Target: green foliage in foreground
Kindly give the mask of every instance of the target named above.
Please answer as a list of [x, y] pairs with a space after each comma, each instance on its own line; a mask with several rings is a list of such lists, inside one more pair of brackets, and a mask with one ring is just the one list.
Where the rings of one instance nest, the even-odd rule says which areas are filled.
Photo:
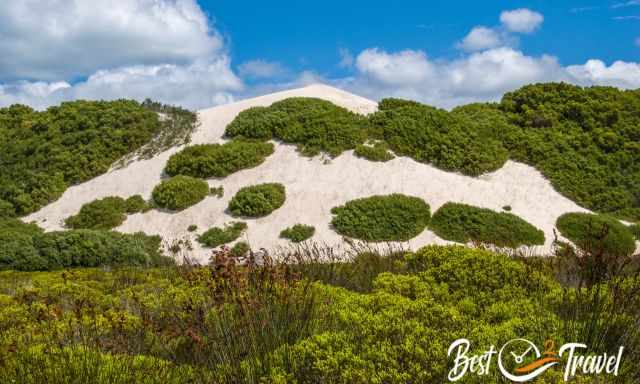
[[628, 255], [634, 253], [636, 248], [634, 235], [630, 229], [621, 223], [615, 218], [602, 215], [597, 215], [586, 213], [568, 213], [562, 215], [557, 219], [556, 226], [562, 235], [571, 241], [580, 248], [590, 250], [596, 252], [600, 249], [607, 254], [618, 255]]
[[216, 247], [234, 241], [240, 237], [247, 228], [247, 224], [243, 222], [231, 222], [223, 228], [215, 227], [208, 230], [198, 237], [198, 242], [208, 247]]
[[[513, 338], [526, 338], [541, 346], [546, 338], [553, 338], [558, 345], [573, 340], [574, 335], [564, 334], [565, 324], [581, 328], [584, 318], [563, 318], [556, 310], [562, 300], [562, 289], [543, 266], [488, 252], [460, 247], [428, 247], [395, 258], [372, 275], [364, 271], [374, 261], [370, 258], [348, 263], [356, 274], [368, 277], [371, 290], [359, 292], [312, 281], [310, 276], [319, 269], [333, 268], [333, 264], [300, 264], [292, 266], [239, 267], [220, 253], [211, 267], [177, 267], [157, 269], [79, 270], [61, 273], [30, 273], [0, 272], [0, 382], [29, 384], [78, 382], [109, 383], [327, 383], [362, 384], [376, 382], [393, 384], [445, 382], [454, 361], [447, 358], [447, 348], [456, 338], [471, 339], [473, 354], [495, 345], [499, 346]], [[621, 369], [624, 376], [581, 377], [577, 382], [633, 382], [637, 345], [627, 343]], [[502, 382], [494, 364], [488, 376], [466, 375], [465, 383]], [[562, 371], [551, 369], [538, 379], [537, 383], [560, 383]]]
[[12, 269], [28, 271], [41, 270], [52, 270], [66, 268], [128, 265], [153, 266], [171, 264], [171, 260], [161, 255], [160, 246], [161, 239], [157, 236], [148, 236], [141, 233], [131, 235], [107, 231], [83, 230], [44, 233], [35, 224], [25, 224], [13, 219], [0, 221], [0, 269]]
[[28, 107], [17, 105], [0, 109], [0, 210], [9, 211], [10, 215], [24, 216], [59, 198], [68, 186], [86, 181], [107, 171], [114, 162], [123, 156], [143, 146], [161, 129], [157, 114], [145, 108], [136, 101], [119, 100], [115, 101], [84, 101], [66, 102], [41, 112], [35, 111]]
[[633, 234], [636, 239], [636, 240], [640, 241], [640, 225], [636, 224], [632, 224], [634, 225], [630, 225], [628, 228]]
[[236, 257], [243, 257], [247, 255], [251, 250], [249, 245], [247, 242], [241, 241], [234, 244], [234, 245], [229, 251], [231, 256]]
[[433, 215], [430, 227], [437, 235], [444, 239], [462, 243], [474, 242], [494, 245], [500, 247], [516, 248], [523, 245], [544, 245], [545, 237], [543, 232], [519, 217], [513, 214], [505, 212], [498, 212], [488, 209], [476, 207], [464, 204], [448, 202], [441, 207]]
[[165, 168], [166, 173], [172, 176], [185, 175], [199, 178], [224, 177], [243, 169], [256, 167], [264, 161], [266, 157], [272, 154], [274, 150], [273, 144], [256, 141], [235, 140], [222, 144], [205, 144], [190, 146], [170, 157]]
[[265, 140], [277, 139], [287, 143], [297, 143], [300, 153], [306, 156], [313, 156], [323, 152], [335, 157], [346, 150], [353, 149], [358, 144], [362, 143], [366, 136], [365, 129], [367, 125], [366, 117], [358, 115], [324, 100], [312, 98], [290, 98], [272, 104], [270, 107], [254, 107], [241, 112], [226, 128], [225, 135], [229, 137], [241, 137]]
[[205, 181], [188, 176], [179, 175], [167, 180], [165, 180], [155, 187], [152, 193], [153, 202], [160, 207], [176, 211], [183, 210], [201, 201], [208, 196], [210, 191], [208, 185]]
[[394, 194], [383, 196], [375, 196], [348, 201], [344, 206], [334, 207], [331, 211], [335, 216], [331, 223], [334, 229], [339, 233], [346, 236], [368, 241], [380, 242], [385, 241], [406, 241], [420, 234], [428, 224], [430, 219], [430, 210], [429, 205], [419, 198], [400, 194]]
[[281, 231], [280, 237], [288, 239], [295, 243], [299, 243], [303, 241], [307, 240], [313, 236], [315, 232], [315, 228], [312, 226], [301, 224], [296, 224], [291, 227], [289, 227]]
[[266, 183], [242, 188], [230, 200], [228, 209], [234, 216], [261, 217], [268, 215], [275, 210], [281, 207], [284, 203], [286, 199], [285, 187], [281, 184], [277, 183]]
[[373, 145], [369, 145], [361, 144], [357, 146], [354, 151], [355, 156], [367, 159], [371, 161], [385, 162], [391, 160], [395, 157], [393, 154], [388, 151], [388, 145], [378, 142]]
[[125, 200], [120, 197], [108, 197], [101, 199], [95, 200], [82, 206], [79, 213], [66, 219], [64, 224], [69, 228], [80, 229], [108, 230], [120, 226], [126, 219], [126, 215], [141, 212], [147, 209], [148, 205], [140, 195], [135, 195]]

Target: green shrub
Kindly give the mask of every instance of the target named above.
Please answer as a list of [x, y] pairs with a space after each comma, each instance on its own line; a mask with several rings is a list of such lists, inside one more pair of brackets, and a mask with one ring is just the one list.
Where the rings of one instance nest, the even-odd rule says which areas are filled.
[[293, 242], [298, 243], [306, 240], [312, 237], [315, 232], [315, 228], [312, 226], [300, 224], [296, 224], [291, 227], [285, 229], [280, 232], [280, 237], [288, 239]]
[[198, 227], [197, 225], [193, 224], [191, 225], [189, 225], [187, 229], [188, 232], [193, 232], [197, 231]]
[[462, 114], [452, 113], [424, 105], [411, 104], [387, 110], [381, 110], [370, 117], [372, 138], [385, 141], [396, 155], [408, 156], [417, 161], [428, 163], [447, 171], [457, 171], [467, 175], [475, 176], [502, 168], [508, 157], [508, 152], [498, 140], [490, 136], [484, 135], [476, 122]]
[[522, 245], [544, 245], [545, 237], [543, 232], [517, 216], [507, 212], [496, 212], [492, 210], [468, 205], [450, 202], [442, 206], [432, 217], [430, 228], [441, 238], [462, 243], [466, 243], [471, 241], [505, 247], [516, 248]]
[[60, 197], [69, 185], [81, 183], [106, 172], [116, 160], [140, 148], [159, 132], [161, 124], [156, 113], [148, 110], [135, 101], [119, 100], [115, 101], [82, 101], [66, 102], [41, 112], [19, 105], [0, 109], [0, 195], [0, 199], [11, 204], [16, 215], [22, 216], [35, 211]]
[[308, 156], [313, 156], [323, 152], [335, 157], [346, 150], [353, 149], [358, 144], [364, 142], [366, 135], [367, 118], [356, 114], [327, 101], [313, 98], [290, 98], [272, 104], [270, 107], [255, 107], [241, 112], [227, 127], [225, 133], [229, 137], [242, 137], [265, 140], [275, 138], [287, 143], [296, 143], [301, 154]]
[[176, 211], [180, 211], [198, 203], [204, 199], [209, 193], [209, 186], [205, 181], [188, 176], [179, 175], [167, 180], [163, 181], [155, 187], [152, 193], [153, 202], [160, 207]]
[[266, 216], [283, 205], [286, 199], [285, 188], [282, 184], [276, 183], [266, 183], [257, 185], [241, 188], [231, 200], [229, 204], [229, 211], [235, 216], [259, 217]]
[[208, 230], [199, 236], [197, 240], [206, 247], [216, 247], [234, 241], [240, 237], [247, 228], [247, 224], [243, 222], [231, 222], [223, 228], [215, 227]]
[[367, 159], [371, 161], [385, 162], [391, 160], [396, 156], [389, 152], [386, 144], [380, 142], [376, 142], [373, 146], [362, 144], [355, 147], [354, 154], [355, 156]]
[[619, 255], [624, 256], [632, 254], [636, 250], [634, 236], [630, 229], [614, 218], [603, 215], [597, 215], [586, 213], [568, 213], [560, 216], [556, 222], [556, 226], [562, 235], [571, 241], [577, 246], [586, 250], [596, 252], [601, 250], [610, 255]]
[[127, 203], [123, 198], [117, 197], [106, 197], [83, 205], [78, 214], [70, 217], [65, 220], [65, 226], [74, 229], [84, 229], [107, 230], [114, 228], [122, 224], [126, 219]]
[[147, 202], [139, 195], [135, 195], [126, 199], [125, 203], [126, 207], [126, 213], [131, 214], [143, 212], [147, 211], [151, 208]]
[[405, 107], [414, 107], [424, 105], [420, 103], [415, 101], [395, 98], [383, 98], [378, 104], [378, 110], [385, 111]]
[[214, 187], [210, 188], [210, 194], [218, 198], [222, 198], [224, 195], [224, 187], [222, 186], [218, 186], [220, 187]]
[[0, 219], [3, 218], [8, 218], [15, 217], [15, 210], [12, 204], [7, 201], [0, 199]]
[[633, 234], [636, 239], [640, 241], [640, 225], [636, 224], [632, 224], [634, 225], [630, 225], [628, 228]]
[[512, 210], [512, 207], [508, 205], [506, 205], [502, 207], [503, 210], [509, 212]]
[[243, 257], [247, 255], [250, 251], [250, 247], [248, 243], [242, 241], [237, 243], [230, 249], [231, 256], [236, 257]]
[[264, 161], [266, 157], [272, 154], [274, 150], [273, 144], [256, 141], [235, 140], [222, 144], [202, 144], [188, 147], [170, 157], [165, 168], [166, 173], [172, 176], [179, 175], [184, 175], [201, 178], [224, 177], [243, 169], [256, 167]]
[[384, 196], [375, 196], [353, 200], [348, 202], [343, 206], [333, 208], [331, 212], [335, 215], [331, 223], [335, 230], [342, 235], [368, 241], [406, 241], [420, 234], [430, 221], [430, 206], [420, 198], [396, 194]]

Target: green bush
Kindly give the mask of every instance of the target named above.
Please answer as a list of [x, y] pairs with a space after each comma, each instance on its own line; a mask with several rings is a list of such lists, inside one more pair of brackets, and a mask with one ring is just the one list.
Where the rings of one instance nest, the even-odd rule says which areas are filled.
[[133, 214], [147, 211], [151, 208], [147, 202], [139, 195], [135, 195], [126, 199], [125, 203], [126, 207], [126, 213]]
[[86, 181], [106, 172], [115, 161], [140, 148], [159, 132], [161, 125], [157, 114], [145, 108], [136, 101], [119, 100], [115, 101], [82, 101], [66, 102], [41, 112], [19, 105], [0, 109], [0, 195], [0, 199], [12, 205], [14, 214], [22, 216], [35, 211], [60, 197], [68, 186]]
[[260, 217], [266, 216], [283, 205], [286, 198], [285, 188], [282, 184], [276, 183], [267, 183], [241, 188], [231, 200], [228, 209], [235, 216]]
[[210, 194], [218, 198], [222, 198], [224, 195], [224, 187], [222, 186], [218, 186], [220, 187], [214, 187], [210, 188]]
[[432, 217], [430, 228], [441, 238], [462, 243], [466, 243], [471, 241], [505, 247], [516, 248], [522, 245], [544, 245], [545, 237], [543, 232], [519, 217], [510, 213], [502, 212], [496, 212], [492, 210], [458, 203], [449, 202], [442, 206]]
[[577, 246], [586, 250], [596, 252], [601, 250], [610, 255], [616, 255], [625, 256], [634, 253], [636, 248], [634, 236], [630, 229], [621, 223], [617, 219], [603, 215], [597, 215], [586, 213], [568, 213], [560, 216], [556, 222], [556, 226], [562, 235], [571, 241]]
[[633, 234], [636, 239], [640, 241], [640, 225], [636, 224], [632, 224], [634, 225], [630, 225], [628, 228]]
[[152, 193], [153, 202], [160, 207], [176, 211], [180, 211], [198, 203], [208, 196], [209, 192], [209, 186], [205, 181], [188, 176], [179, 175], [167, 180], [165, 180], [155, 187]]
[[184, 175], [201, 178], [224, 177], [243, 169], [256, 167], [264, 161], [266, 157], [272, 154], [274, 150], [273, 144], [256, 141], [235, 140], [222, 144], [202, 144], [188, 147], [170, 157], [165, 168], [166, 173], [172, 176], [179, 175]]
[[188, 232], [195, 232], [198, 228], [198, 226], [194, 224], [190, 225], [189, 225], [187, 229]]
[[391, 160], [396, 156], [389, 152], [386, 144], [380, 142], [376, 142], [373, 146], [362, 144], [355, 147], [354, 154], [355, 156], [367, 159], [371, 161], [385, 162]]
[[3, 218], [8, 218], [15, 217], [15, 212], [14, 208], [12, 204], [4, 200], [0, 199], [0, 219]]
[[378, 110], [384, 111], [406, 107], [414, 107], [424, 105], [416, 101], [393, 98], [383, 98], [378, 104]]
[[234, 257], [243, 257], [247, 255], [250, 251], [250, 247], [248, 243], [242, 241], [237, 243], [230, 249], [230, 254]]
[[335, 216], [331, 223], [334, 229], [339, 233], [346, 236], [368, 241], [406, 241], [420, 234], [428, 224], [430, 219], [430, 206], [420, 198], [396, 194], [384, 196], [375, 196], [353, 200], [340, 207], [334, 207], [331, 211]]
[[208, 230], [199, 236], [197, 240], [206, 247], [216, 247], [234, 241], [240, 237], [247, 228], [247, 224], [243, 222], [231, 222], [223, 228], [215, 227]]
[[78, 214], [70, 217], [65, 220], [65, 226], [74, 229], [84, 229], [107, 230], [114, 228], [122, 224], [126, 219], [127, 202], [122, 198], [118, 197], [106, 197], [83, 205]]
[[229, 137], [241, 137], [265, 140], [278, 139], [284, 142], [297, 144], [301, 154], [308, 156], [313, 156], [323, 152], [335, 157], [346, 150], [353, 149], [358, 144], [364, 142], [366, 135], [367, 118], [356, 114], [327, 101], [313, 98], [290, 98], [272, 104], [270, 107], [254, 107], [240, 113], [227, 127], [225, 133]]
[[315, 228], [312, 226], [300, 224], [296, 224], [291, 227], [285, 229], [280, 232], [280, 237], [288, 239], [293, 242], [298, 243], [306, 240], [312, 237], [315, 232]]

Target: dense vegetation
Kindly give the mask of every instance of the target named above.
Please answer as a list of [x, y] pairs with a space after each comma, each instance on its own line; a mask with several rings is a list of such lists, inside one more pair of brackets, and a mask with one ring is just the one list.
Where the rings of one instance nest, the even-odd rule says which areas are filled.
[[[553, 278], [557, 264], [541, 260], [519, 260], [481, 250], [458, 247], [429, 246], [414, 252], [384, 256], [363, 252], [347, 263], [323, 259], [328, 254], [296, 254], [286, 263], [238, 266], [229, 250], [214, 253], [211, 266], [152, 269], [79, 270], [51, 273], [0, 272], [0, 382], [28, 384], [82, 382], [105, 383], [350, 383], [444, 383], [454, 362], [447, 358], [447, 348], [456, 338], [469, 338], [477, 352], [515, 338], [525, 338], [541, 346], [549, 337], [558, 345], [579, 339], [591, 347], [586, 353], [616, 352], [619, 345], [626, 346], [619, 375], [581, 376], [576, 383], [631, 383], [638, 379], [638, 330], [633, 326], [639, 317], [637, 296], [630, 294], [640, 282], [635, 275], [626, 275], [625, 284], [602, 283], [596, 288], [563, 286]], [[494, 364], [486, 377], [468, 373], [463, 383], [504, 382]], [[550, 369], [535, 382], [550, 383], [562, 382], [562, 369]], [[594, 297], [589, 293], [618, 288], [620, 295]]]
[[160, 130], [160, 124], [157, 114], [132, 101], [119, 100], [111, 102], [94, 102], [80, 101], [64, 103], [57, 107], [52, 107], [42, 112], [35, 111], [28, 107], [17, 105], [0, 109], [0, 211], [6, 216], [16, 215], [21, 216], [35, 211], [44, 205], [55, 200], [71, 185], [86, 181], [107, 171], [114, 162], [123, 156], [143, 146]]
[[268, 215], [275, 210], [279, 208], [284, 204], [286, 197], [285, 187], [281, 184], [277, 183], [265, 183], [241, 188], [234, 196], [229, 203], [228, 209], [234, 216], [261, 217]]
[[152, 193], [153, 203], [160, 207], [176, 211], [185, 209], [201, 201], [210, 194], [210, 190], [208, 185], [205, 181], [188, 176], [179, 175], [163, 181], [155, 187]]
[[315, 232], [315, 228], [312, 226], [301, 224], [296, 224], [281, 231], [280, 237], [288, 239], [296, 244], [309, 239], [313, 236]]
[[419, 198], [400, 194], [393, 194], [384, 196], [375, 196], [348, 201], [344, 206], [335, 207], [330, 211], [335, 215], [331, 223], [334, 229], [340, 234], [362, 240], [379, 242], [384, 241], [406, 241], [420, 234], [428, 224], [430, 219], [430, 210], [429, 205]]
[[165, 265], [173, 262], [160, 254], [160, 238], [156, 236], [148, 236], [141, 233], [131, 235], [105, 231], [85, 230], [77, 230], [45, 233], [33, 224], [25, 224], [15, 219], [0, 220], [0, 269], [11, 269], [27, 271], [46, 270], [79, 267], [91, 267], [129, 265], [150, 266]]
[[488, 209], [476, 207], [469, 205], [449, 202], [440, 207], [434, 214], [431, 221], [430, 228], [440, 237], [447, 240], [463, 243], [476, 242], [474, 243], [490, 244], [500, 247], [516, 248], [523, 245], [544, 245], [545, 237], [543, 232], [519, 217], [513, 214], [505, 212], [498, 212]]
[[323, 152], [335, 156], [363, 142], [366, 136], [365, 129], [367, 125], [367, 119], [327, 101], [313, 98], [290, 98], [272, 104], [270, 107], [254, 107], [240, 113], [232, 123], [227, 126], [225, 134], [230, 137], [241, 137], [265, 140], [277, 139], [287, 143], [296, 143], [301, 154], [308, 156], [313, 156]]
[[354, 151], [355, 156], [364, 158], [372, 161], [385, 162], [391, 160], [395, 157], [393, 154], [388, 151], [388, 147], [385, 143], [377, 142], [372, 145], [367, 145], [363, 144], [357, 145]]
[[198, 237], [198, 242], [208, 247], [215, 247], [232, 242], [239, 238], [247, 228], [247, 224], [243, 222], [231, 222], [223, 228], [215, 227], [209, 229]]
[[256, 141], [234, 140], [223, 144], [206, 144], [190, 146], [170, 157], [165, 168], [166, 173], [172, 176], [184, 175], [201, 178], [223, 177], [243, 169], [255, 167], [263, 162], [265, 158], [273, 153], [273, 144]]
[[556, 225], [562, 235], [581, 248], [592, 249], [595, 247], [602, 247], [602, 251], [608, 254], [619, 255], [628, 255], [633, 253], [636, 248], [634, 235], [630, 228], [624, 225], [614, 218], [603, 215], [598, 215], [586, 213], [568, 213], [560, 216], [557, 220]]
[[101, 199], [95, 200], [82, 206], [79, 213], [66, 219], [64, 224], [69, 228], [80, 229], [108, 230], [120, 226], [126, 219], [127, 214], [134, 214], [148, 209], [148, 205], [140, 195], [135, 195], [127, 199], [119, 197], [108, 197]]

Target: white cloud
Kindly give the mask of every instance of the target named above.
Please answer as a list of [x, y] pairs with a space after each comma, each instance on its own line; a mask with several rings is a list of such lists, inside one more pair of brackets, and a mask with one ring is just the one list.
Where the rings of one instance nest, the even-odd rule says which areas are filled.
[[564, 67], [554, 57], [546, 55], [535, 57], [526, 55], [521, 51], [506, 47], [501, 47], [471, 54], [457, 60], [430, 60], [425, 53], [418, 51], [405, 51], [390, 53], [374, 49], [364, 50], [357, 58], [357, 71], [352, 78], [344, 79], [333, 83], [353, 92], [375, 99], [386, 97], [400, 97], [414, 99], [433, 105], [446, 108], [477, 101], [498, 101], [504, 93], [530, 83], [556, 81], [563, 81], [581, 85], [608, 85], [624, 88], [640, 88], [640, 64], [634, 63], [616, 62], [609, 66], [598, 60], [591, 60], [584, 64]]
[[238, 67], [239, 73], [242, 77], [259, 78], [270, 78], [280, 76], [287, 72], [284, 67], [280, 63], [267, 61], [260, 59], [245, 62]]
[[338, 51], [340, 57], [340, 61], [339, 66], [343, 68], [349, 68], [353, 66], [354, 62], [354, 58], [352, 54], [348, 49], [344, 48], [340, 48]]
[[612, 5], [612, 8], [620, 8], [632, 6], [640, 6], [640, 0], [630, 0], [625, 2], [619, 3], [615, 3], [617, 4]]
[[46, 1], [38, 0], [0, 1], [0, 81], [12, 81], [25, 79], [54, 80], [82, 77], [91, 74], [100, 69], [141, 64], [145, 65], [164, 64], [184, 64], [198, 58], [212, 55], [223, 47], [223, 41], [217, 32], [210, 27], [209, 20], [194, 0], [98, 0], [84, 1], [62, 0]]
[[502, 40], [499, 34], [496, 30], [482, 26], [476, 26], [469, 33], [458, 45], [458, 47], [466, 51], [470, 52], [493, 48], [497, 47], [503, 44]]
[[505, 27], [510, 31], [520, 33], [530, 33], [537, 29], [542, 24], [544, 17], [540, 13], [524, 8], [508, 11], [503, 11], [500, 16], [500, 20]]

